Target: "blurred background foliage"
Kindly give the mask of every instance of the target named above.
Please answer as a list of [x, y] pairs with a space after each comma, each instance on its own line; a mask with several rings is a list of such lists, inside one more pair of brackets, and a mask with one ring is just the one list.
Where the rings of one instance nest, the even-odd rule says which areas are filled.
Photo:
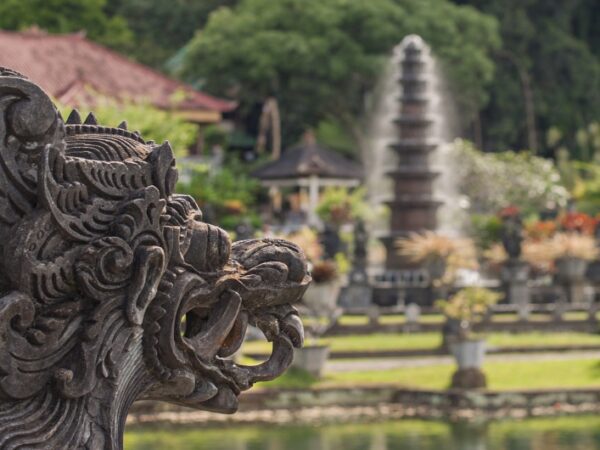
[[245, 109], [242, 114], [252, 114], [252, 109], [269, 97], [277, 97], [281, 112], [284, 140], [294, 142], [307, 127], [318, 128], [321, 122], [334, 120], [341, 124], [345, 132], [357, 141], [361, 140], [360, 118], [364, 105], [365, 95], [373, 86], [392, 47], [408, 33], [419, 33], [437, 51], [453, 87], [462, 94], [456, 98], [467, 121], [487, 101], [486, 86], [492, 79], [494, 67], [490, 55], [500, 44], [496, 21], [469, 7], [459, 7], [448, 2], [436, 0], [373, 0], [366, 2], [343, 0], [281, 0], [277, 2], [266, 0], [244, 0], [235, 8], [222, 8], [212, 14], [203, 30], [194, 37], [187, 46], [180, 67], [175, 68], [177, 74], [192, 82], [200, 82], [205, 89], [238, 98]]
[[516, 206], [525, 216], [547, 210], [556, 210], [566, 207], [570, 196], [569, 191], [563, 182], [557, 166], [551, 161], [528, 152], [518, 152], [508, 151], [489, 153], [480, 152], [468, 141], [458, 140], [453, 144], [457, 160], [457, 176], [459, 192], [469, 201], [468, 209], [471, 213], [494, 214], [507, 205]]
[[[80, 114], [83, 120], [91, 110], [97, 118], [100, 124], [116, 127], [126, 118], [129, 131], [138, 131], [147, 140], [154, 140], [158, 145], [168, 140], [177, 157], [185, 156], [189, 147], [195, 142], [197, 134], [197, 126], [184, 120], [180, 117], [170, 112], [158, 109], [149, 104], [117, 103], [107, 98], [96, 97], [96, 104], [92, 107], [81, 108]], [[59, 105], [59, 109], [65, 120], [71, 112], [71, 108]]]
[[[593, 0], [567, 0], [555, 3], [542, 0], [371, 0], [367, 2], [347, 0], [178, 0], [3, 0], [0, 4], [0, 29], [22, 30], [34, 25], [53, 33], [85, 32], [89, 38], [210, 92], [240, 101], [235, 119], [236, 133], [255, 137], [264, 99], [274, 96], [281, 110], [283, 147], [291, 146], [307, 128], [313, 128], [321, 144], [349, 156], [358, 157], [364, 116], [372, 90], [392, 47], [410, 32], [422, 35], [432, 48], [447, 79], [462, 121], [461, 136], [474, 142], [472, 146], [460, 140], [460, 155], [463, 160], [461, 193], [470, 200], [469, 211], [486, 217], [505, 204], [515, 204], [526, 214], [568, 204], [594, 216], [600, 212], [600, 32], [600, 4]], [[196, 140], [195, 127], [171, 113], [143, 105], [113, 104], [107, 101], [93, 108], [101, 123], [116, 125], [126, 116], [130, 128], [159, 143], [169, 138], [177, 155], [183, 156]], [[235, 222], [224, 202], [235, 198], [251, 205], [256, 201], [257, 184], [249, 178], [250, 165], [229, 166], [228, 156], [224, 174], [213, 174], [209, 169], [196, 167], [186, 179], [186, 189], [195, 190], [203, 201], [220, 205], [215, 208]], [[205, 148], [227, 147], [231, 137], [220, 128], [205, 129]], [[226, 194], [213, 192], [207, 181], [215, 182]]]
[[[549, 134], [560, 135], [560, 146], [566, 148], [571, 158], [590, 162], [595, 156], [581, 136], [600, 116], [600, 6], [596, 0], [567, 0], [553, 3], [543, 0], [371, 0], [367, 2], [346, 0], [172, 0], [3, 0], [0, 4], [0, 29], [17, 30], [36, 25], [51, 32], [75, 32], [83, 29], [90, 38], [161, 70], [168, 71], [216, 94], [241, 100], [240, 119], [253, 135], [264, 98], [275, 94], [282, 112], [284, 145], [291, 145], [308, 126], [321, 130], [321, 135], [335, 138], [333, 148], [349, 152], [360, 138], [358, 123], [369, 90], [392, 46], [408, 33], [421, 34], [431, 45], [442, 64], [463, 119], [463, 135], [487, 151], [527, 148], [545, 156], [556, 156], [557, 146], [546, 138]], [[528, 126], [527, 107], [532, 108], [532, 126]], [[354, 145], [339, 138], [344, 133]]]
[[209, 165], [189, 163], [185, 165], [185, 175], [177, 186], [178, 192], [188, 194], [195, 198], [203, 212], [204, 218], [207, 222], [216, 223], [228, 230], [235, 230], [237, 226], [246, 222], [254, 228], [260, 228], [261, 224], [257, 206], [259, 197], [260, 187], [258, 180], [249, 176], [247, 170], [241, 163], [232, 161], [228, 163], [218, 171], [212, 170]]

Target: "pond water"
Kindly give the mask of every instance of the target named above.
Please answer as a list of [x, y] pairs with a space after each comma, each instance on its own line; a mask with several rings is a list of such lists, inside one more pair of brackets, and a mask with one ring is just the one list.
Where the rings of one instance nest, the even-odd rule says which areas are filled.
[[273, 425], [214, 429], [179, 428], [175, 429], [140, 429], [127, 432], [125, 438], [125, 450], [162, 450], [166, 449], [189, 450], [600, 450], [600, 416], [562, 417], [561, 418], [531, 419], [520, 421], [501, 421], [482, 424], [453, 424], [431, 421], [407, 420], [385, 423], [297, 427]]

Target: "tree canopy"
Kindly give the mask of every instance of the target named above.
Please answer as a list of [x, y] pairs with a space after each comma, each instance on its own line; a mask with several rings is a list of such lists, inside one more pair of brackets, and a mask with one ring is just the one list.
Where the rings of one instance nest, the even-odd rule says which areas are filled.
[[554, 210], [566, 207], [569, 198], [569, 194], [555, 165], [550, 160], [535, 156], [528, 152], [517, 152], [507, 151], [483, 154], [466, 141], [458, 140], [454, 143], [457, 187], [459, 192], [469, 200], [469, 213], [495, 214], [508, 205], [517, 206], [525, 216], [549, 209]]
[[316, 127], [323, 119], [334, 118], [348, 126], [361, 113], [365, 94], [372, 87], [391, 48], [407, 34], [414, 33], [422, 35], [433, 47], [441, 59], [450, 78], [460, 95], [461, 106], [466, 115], [472, 115], [486, 102], [486, 86], [493, 77], [493, 64], [488, 54], [499, 45], [495, 20], [479, 13], [473, 8], [456, 6], [443, 0], [371, 0], [367, 3], [344, 0], [243, 0], [234, 8], [221, 8], [212, 13], [204, 29], [194, 37], [186, 49], [182, 75], [193, 81], [202, 80], [205, 88], [212, 92], [236, 96], [249, 111], [272, 95], [279, 100], [284, 134], [288, 144], [300, 135], [306, 127]]
[[495, 53], [496, 73], [495, 80], [489, 87], [491, 102], [482, 110], [483, 132], [483, 141], [488, 149], [523, 148], [528, 146], [522, 81], [519, 75], [519, 70], [530, 78], [538, 146], [547, 153], [549, 147], [546, 137], [548, 130], [554, 127], [567, 137], [573, 153], [577, 154], [576, 133], [600, 117], [600, 26], [600, 7], [596, 0], [565, 0], [558, 2], [542, 0], [454, 0], [458, 3], [467, 3], [498, 19], [503, 42], [502, 51]]
[[106, 11], [112, 16], [121, 16], [126, 20], [129, 27], [133, 32], [133, 38], [128, 48], [129, 53], [141, 62], [159, 68], [193, 37], [196, 31], [204, 26], [210, 13], [222, 6], [234, 6], [238, 0], [108, 0]]
[[85, 31], [89, 38], [108, 46], [116, 48], [128, 46], [133, 38], [133, 34], [128, 27], [127, 23], [122, 17], [109, 15], [105, 12], [106, 0], [1, 0], [0, 5], [0, 29], [11, 30], [22, 30], [33, 26], [37, 26], [49, 32], [56, 33], [65, 33]]
[[[478, 125], [462, 135], [475, 139], [487, 150], [534, 148], [540, 155], [555, 156], [554, 134], [562, 135], [561, 144], [575, 157], [594, 156], [582, 147], [577, 136], [600, 118], [600, 7], [597, 0], [374, 0], [84, 0], [3, 0], [0, 4], [0, 29], [22, 30], [35, 25], [54, 34], [85, 30], [89, 38], [161, 70], [171, 70], [209, 92], [240, 99], [242, 118], [251, 129], [266, 97], [274, 96], [279, 102], [287, 145], [307, 127], [315, 127], [320, 134], [348, 136], [363, 110], [365, 95], [372, 89], [389, 50], [409, 32], [422, 35], [442, 64], [463, 123]], [[353, 145], [338, 139], [338, 147], [346, 150]]]

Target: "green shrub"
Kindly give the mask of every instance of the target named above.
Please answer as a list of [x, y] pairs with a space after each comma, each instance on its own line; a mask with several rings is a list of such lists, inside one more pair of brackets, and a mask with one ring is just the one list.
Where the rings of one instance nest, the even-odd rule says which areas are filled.
[[186, 165], [189, 175], [189, 181], [179, 183], [178, 192], [187, 194], [194, 197], [205, 214], [206, 221], [214, 222], [225, 229], [232, 230], [244, 220], [249, 220], [252, 226], [256, 228], [260, 227], [261, 221], [257, 213], [257, 201], [260, 188], [259, 182], [234, 164], [215, 170], [204, 164]]
[[454, 147], [458, 170], [456, 176], [460, 193], [469, 199], [471, 213], [494, 214], [507, 205], [517, 206], [526, 217], [548, 208], [560, 208], [565, 207], [570, 196], [553, 161], [535, 156], [528, 152], [518, 152], [508, 151], [493, 153], [484, 153], [476, 149], [471, 143], [461, 140], [456, 140]]
[[[160, 144], [168, 139], [177, 157], [187, 156], [188, 149], [194, 144], [198, 132], [197, 125], [187, 122], [175, 113], [158, 109], [148, 104], [118, 103], [106, 98], [99, 98], [97, 104], [93, 107], [83, 107], [79, 109], [83, 120], [89, 111], [93, 111], [100, 125], [115, 127], [123, 121], [127, 120], [128, 130], [139, 131], [145, 140], [152, 140]], [[67, 118], [71, 111], [71, 107], [59, 106], [62, 116]]]

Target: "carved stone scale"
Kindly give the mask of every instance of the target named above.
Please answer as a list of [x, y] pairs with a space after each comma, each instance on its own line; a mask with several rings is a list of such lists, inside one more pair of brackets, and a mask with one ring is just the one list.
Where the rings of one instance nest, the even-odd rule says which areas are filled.
[[[303, 345], [303, 327], [292, 303], [300, 300], [310, 280], [303, 251], [287, 241], [270, 239], [239, 241], [232, 245], [225, 231], [202, 221], [202, 213], [192, 198], [173, 193], [177, 175], [173, 153], [168, 143], [157, 145], [126, 129], [125, 123], [115, 128], [99, 125], [91, 113], [82, 124], [75, 110], [65, 124], [47, 94], [18, 73], [0, 67], [0, 449], [120, 449], [127, 411], [136, 399], [155, 399], [228, 414], [237, 410], [239, 394], [258, 381], [269, 380], [281, 374], [291, 362], [294, 348]], [[250, 367], [234, 364], [228, 357], [239, 349], [248, 323], [258, 326], [273, 344], [272, 356], [261, 365]]]

